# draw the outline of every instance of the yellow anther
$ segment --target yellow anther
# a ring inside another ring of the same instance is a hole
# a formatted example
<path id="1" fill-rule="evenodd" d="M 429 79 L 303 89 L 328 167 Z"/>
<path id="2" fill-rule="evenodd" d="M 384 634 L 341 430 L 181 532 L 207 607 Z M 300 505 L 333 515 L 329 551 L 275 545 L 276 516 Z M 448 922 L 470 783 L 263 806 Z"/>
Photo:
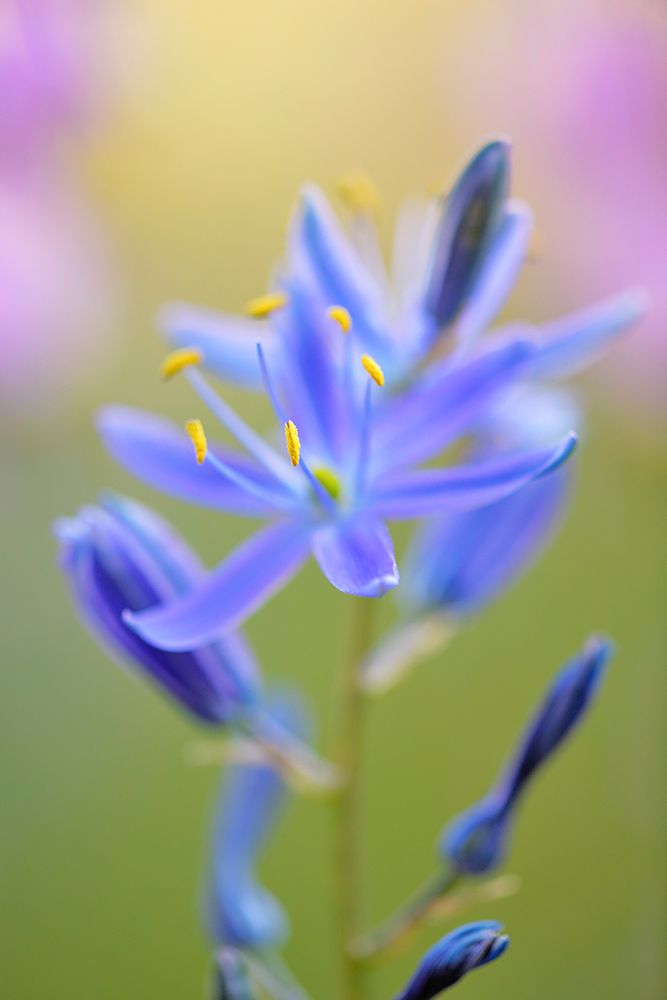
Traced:
<path id="1" fill-rule="evenodd" d="M 185 427 L 186 431 L 194 446 L 195 453 L 197 464 L 200 465 L 204 462 L 207 454 L 207 441 L 203 426 L 199 419 L 191 419 L 186 422 Z"/>
<path id="2" fill-rule="evenodd" d="M 327 315 L 339 325 L 343 333 L 348 333 L 352 326 L 352 320 L 349 312 L 345 307 L 338 305 L 332 305 L 327 311 Z"/>
<path id="3" fill-rule="evenodd" d="M 245 311 L 248 316 L 258 319 L 263 319 L 286 306 L 288 299 L 284 293 L 280 292 L 270 293 L 253 299 L 245 306 Z"/>
<path id="4" fill-rule="evenodd" d="M 300 459 L 300 441 L 297 426 L 289 419 L 284 425 L 284 429 L 286 446 L 292 466 L 294 467 L 298 466 Z"/>
<path id="5" fill-rule="evenodd" d="M 359 171 L 353 171 L 340 178 L 337 185 L 338 194 L 345 205 L 352 212 L 375 215 L 379 212 L 381 201 L 378 189 L 368 175 Z"/>
<path id="6" fill-rule="evenodd" d="M 162 378 L 166 380 L 171 378 L 186 368 L 200 363 L 203 357 L 202 353 L 198 348 L 190 347 L 185 347 L 173 351 L 166 356 L 161 365 L 160 372 Z"/>
<path id="7" fill-rule="evenodd" d="M 364 354 L 361 358 L 361 362 L 365 370 L 377 385 L 381 387 L 384 386 L 385 379 L 383 370 L 377 362 L 368 354 Z"/>

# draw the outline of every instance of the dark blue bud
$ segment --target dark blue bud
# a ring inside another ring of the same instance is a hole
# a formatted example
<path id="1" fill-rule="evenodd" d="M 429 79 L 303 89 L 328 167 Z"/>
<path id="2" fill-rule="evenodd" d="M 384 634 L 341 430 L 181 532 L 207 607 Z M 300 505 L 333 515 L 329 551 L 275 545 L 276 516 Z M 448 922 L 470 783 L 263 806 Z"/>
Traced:
<path id="1" fill-rule="evenodd" d="M 442 850 L 459 872 L 470 875 L 483 874 L 498 867 L 505 857 L 512 828 L 512 816 L 504 802 L 490 795 L 454 820 L 447 828 L 443 840 Z"/>
<path id="2" fill-rule="evenodd" d="M 494 921 L 481 921 L 462 926 L 444 937 L 426 953 L 415 974 L 406 987 L 398 996 L 396 1000 L 428 1000 L 455 984 L 472 969 L 485 965 L 499 957 L 508 948 L 509 938 L 501 933 L 502 925 Z"/>
<path id="3" fill-rule="evenodd" d="M 446 829 L 441 839 L 441 852 L 453 867 L 464 873 L 473 874 L 486 873 L 498 867 L 504 859 L 515 816 L 515 808 L 530 780 L 539 768 L 574 730 L 585 714 L 600 686 L 607 663 L 613 652 L 612 644 L 604 638 L 594 636 L 586 644 L 580 654 L 568 663 L 557 675 L 527 729 L 508 766 L 495 787 L 487 796 L 453 821 Z"/>
<path id="4" fill-rule="evenodd" d="M 500 219 L 509 191 L 509 145 L 502 141 L 494 141 L 483 147 L 466 166 L 444 204 L 441 218 L 436 231 L 424 303 L 427 311 L 440 327 L 448 324 L 455 316 L 465 301 Z"/>
<path id="5" fill-rule="evenodd" d="M 54 530 L 60 544 L 60 564 L 79 614 L 94 636 L 110 653 L 149 678 L 199 720 L 210 723 L 226 723 L 247 712 L 257 699 L 259 685 L 257 669 L 252 654 L 239 632 L 206 647 L 188 652 L 170 652 L 157 649 L 142 639 L 125 624 L 123 614 L 125 610 L 140 611 L 173 599 L 199 582 L 204 571 L 196 556 L 168 523 L 146 507 L 128 499 L 114 496 L 105 498 L 100 505 L 84 508 L 73 518 L 56 521 Z"/>

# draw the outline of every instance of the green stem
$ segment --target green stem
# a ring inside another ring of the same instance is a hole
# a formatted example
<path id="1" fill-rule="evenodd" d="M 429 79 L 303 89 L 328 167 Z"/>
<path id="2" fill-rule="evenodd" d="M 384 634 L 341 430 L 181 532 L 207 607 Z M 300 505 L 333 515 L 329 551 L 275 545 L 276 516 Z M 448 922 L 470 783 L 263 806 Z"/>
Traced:
<path id="1" fill-rule="evenodd" d="M 452 871 L 440 872 L 431 879 L 382 925 L 374 932 L 358 939 L 353 944 L 353 954 L 357 961 L 363 963 L 370 963 L 382 957 L 402 944 L 410 935 L 427 918 L 434 907 L 454 886 L 460 878 L 459 873 Z"/>
<path id="2" fill-rule="evenodd" d="M 362 747 L 364 712 L 364 697 L 359 686 L 359 666 L 371 646 L 373 601 L 369 599 L 356 598 L 350 630 L 350 643 L 339 680 L 340 685 L 335 759 L 340 773 L 341 785 L 335 800 L 335 877 L 337 897 L 337 918 L 338 940 L 342 968 L 344 1000 L 364 1000 L 364 964 L 351 951 L 350 944 L 359 933 L 362 917 L 362 855 L 361 851 Z"/>

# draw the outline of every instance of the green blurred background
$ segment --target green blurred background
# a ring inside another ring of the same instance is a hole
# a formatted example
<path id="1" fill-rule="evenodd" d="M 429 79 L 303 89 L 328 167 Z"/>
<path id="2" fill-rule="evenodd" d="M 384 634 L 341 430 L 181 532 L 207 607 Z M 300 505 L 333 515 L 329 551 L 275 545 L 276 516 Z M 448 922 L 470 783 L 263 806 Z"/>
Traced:
<path id="1" fill-rule="evenodd" d="M 188 417 L 193 404 L 184 385 L 161 386 L 156 373 L 162 350 L 152 319 L 159 304 L 174 297 L 232 310 L 265 289 L 270 267 L 280 253 L 288 212 L 304 179 L 333 190 L 337 177 L 352 166 L 367 169 L 383 191 L 385 240 L 401 196 L 452 176 L 479 138 L 515 127 L 517 193 L 529 197 L 536 211 L 543 257 L 527 268 L 507 313 L 542 319 L 584 302 L 581 274 L 567 275 L 575 234 L 559 228 L 558 188 L 534 169 L 540 149 L 531 131 L 466 88 L 476 71 L 490 93 L 486 46 L 501 3 L 388 0 L 335 3 L 125 0 L 115 47 L 116 71 L 124 86 L 102 125 L 68 150 L 66 168 L 88 192 L 108 236 L 120 304 L 112 348 L 47 415 L 3 421 L 2 553 L 3 719 L 0 735 L 3 775 L 1 996 L 11 1000 L 200 997 L 209 959 L 196 904 L 216 772 L 187 764 L 185 750 L 199 733 L 150 689 L 110 664 L 75 620 L 56 568 L 49 523 L 111 485 L 157 505 L 214 564 L 252 525 L 163 500 L 134 482 L 105 456 L 90 424 L 95 406 L 114 399 Z M 507 871 L 521 874 L 522 890 L 513 898 L 474 907 L 468 917 L 504 920 L 514 941 L 506 959 L 458 987 L 461 997 L 648 1000 L 667 996 L 665 883 L 666 809 L 664 410 L 645 408 L 641 384 L 617 393 L 618 371 L 611 360 L 586 380 L 589 424 L 579 459 L 579 486 L 563 533 L 537 567 L 403 687 L 373 706 L 369 716 L 367 834 L 369 916 L 377 920 L 401 901 L 432 869 L 436 835 L 445 821 L 483 792 L 548 678 L 593 629 L 610 632 L 620 647 L 603 696 L 589 722 L 528 797 Z M 335 997 L 336 972 L 332 945 L 329 815 L 323 803 L 299 800 L 290 808 L 267 855 L 262 876 L 288 906 L 294 925 L 287 958 L 317 1000 Z M 253 619 L 248 628 L 268 678 L 289 678 L 301 684 L 318 708 L 322 748 L 329 732 L 335 663 L 342 651 L 349 600 L 334 592 L 312 566 Z M 391 997 L 439 929 L 431 927 L 374 979 L 376 997 Z M 510 49 L 506 54 L 519 90 L 528 86 Z M 572 212 L 570 188 L 560 187 L 563 209 Z M 540 3 L 552 12 L 580 6 Z"/>

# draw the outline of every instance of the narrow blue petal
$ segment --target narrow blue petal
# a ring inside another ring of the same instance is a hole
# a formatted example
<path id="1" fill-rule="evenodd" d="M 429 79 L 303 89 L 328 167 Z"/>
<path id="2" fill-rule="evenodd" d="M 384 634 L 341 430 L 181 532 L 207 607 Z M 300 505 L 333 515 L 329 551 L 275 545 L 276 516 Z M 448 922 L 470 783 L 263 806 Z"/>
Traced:
<path id="1" fill-rule="evenodd" d="M 302 191 L 300 206 L 292 223 L 290 235 L 290 262 L 293 273 L 314 278 L 324 299 L 331 304 L 340 304 L 350 312 L 356 333 L 372 345 L 382 344 L 383 338 L 379 330 L 383 307 L 381 291 L 341 227 L 322 192 L 312 185 Z"/>
<path id="2" fill-rule="evenodd" d="M 379 597 L 398 585 L 399 576 L 390 535 L 385 526 L 375 518 L 366 515 L 352 518 L 342 523 L 328 525 L 317 530 L 312 537 L 312 551 L 323 573 L 336 588 L 346 593 L 367 597 Z"/>
<path id="3" fill-rule="evenodd" d="M 289 504 L 292 499 L 287 490 L 265 471 L 245 457 L 214 444 L 210 446 L 211 452 L 219 461 L 256 485 L 262 492 L 275 497 L 275 505 L 242 488 L 224 476 L 209 463 L 198 465 L 194 459 L 192 445 L 184 431 L 171 422 L 146 412 L 123 406 L 107 406 L 98 411 L 96 425 L 104 444 L 115 459 L 136 477 L 155 488 L 185 501 L 248 516 L 263 516 Z"/>
<path id="4" fill-rule="evenodd" d="M 531 375 L 538 377 L 564 377 L 575 373 L 589 364 L 622 333 L 641 319 L 647 310 L 648 302 L 646 294 L 641 291 L 630 291 L 621 296 L 608 300 L 582 312 L 568 316 L 555 322 L 542 326 L 536 334 L 537 352 L 531 364 Z"/>
<path id="5" fill-rule="evenodd" d="M 554 471 L 568 459 L 576 445 L 577 436 L 573 434 L 551 449 L 518 452 L 464 466 L 442 469 L 429 469 L 413 471 L 376 483 L 371 498 L 374 511 L 384 518 L 409 519 L 449 509 L 468 510 L 494 503 L 512 494 L 530 482 Z"/>
<path id="6" fill-rule="evenodd" d="M 467 297 L 497 225 L 509 188 L 509 148 L 507 142 L 495 141 L 484 146 L 467 165 L 444 204 L 443 215 L 436 231 L 424 306 L 441 328 L 452 321 Z"/>
<path id="7" fill-rule="evenodd" d="M 374 472 L 397 470 L 402 466 L 427 460 L 476 425 L 504 390 L 522 375 L 534 349 L 527 341 L 515 341 L 489 351 L 458 367 L 452 368 L 448 360 L 432 366 L 415 388 L 379 410 L 373 425 Z"/>
<path id="8" fill-rule="evenodd" d="M 419 530 L 406 560 L 402 591 L 414 614 L 440 608 L 456 615 L 467 615 L 478 611 L 510 584 L 515 577 L 534 561 L 550 539 L 563 511 L 570 484 L 569 465 L 530 484 L 497 503 L 471 511 L 448 511 L 425 523 Z"/>
<path id="9" fill-rule="evenodd" d="M 293 576 L 306 559 L 308 552 L 308 539 L 302 524 L 292 521 L 282 521 L 260 531 L 240 546 L 219 566 L 205 577 L 201 584 L 184 597 L 142 614 L 128 614 L 126 623 L 147 641 L 161 649 L 186 650 L 195 648 L 213 640 L 240 624 Z"/>
<path id="10" fill-rule="evenodd" d="M 343 432 L 350 420 L 349 407 L 342 372 L 343 337 L 327 314 L 329 303 L 318 294 L 304 281 L 290 280 L 283 283 L 289 298 L 289 306 L 275 317 L 275 326 L 279 336 L 284 375 L 282 381 L 286 388 L 286 400 L 281 401 L 289 407 L 289 417 L 298 425 L 304 447 L 312 454 L 312 448 L 325 460 L 336 460 L 340 454 Z"/>
<path id="11" fill-rule="evenodd" d="M 467 299 L 456 321 L 456 334 L 459 350 L 468 350 L 491 323 L 500 310 L 511 291 L 525 260 L 532 226 L 532 216 L 527 206 L 514 203 L 505 213 L 491 239 L 477 273 L 472 280 Z"/>
<path id="12" fill-rule="evenodd" d="M 159 325 L 165 338 L 173 348 L 196 347 L 203 353 L 202 363 L 205 368 L 219 377 L 248 388 L 261 389 L 261 384 L 255 351 L 255 341 L 260 334 L 268 356 L 274 358 L 275 338 L 267 322 L 216 313 L 181 303 L 171 303 L 159 315 Z"/>

